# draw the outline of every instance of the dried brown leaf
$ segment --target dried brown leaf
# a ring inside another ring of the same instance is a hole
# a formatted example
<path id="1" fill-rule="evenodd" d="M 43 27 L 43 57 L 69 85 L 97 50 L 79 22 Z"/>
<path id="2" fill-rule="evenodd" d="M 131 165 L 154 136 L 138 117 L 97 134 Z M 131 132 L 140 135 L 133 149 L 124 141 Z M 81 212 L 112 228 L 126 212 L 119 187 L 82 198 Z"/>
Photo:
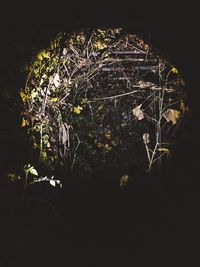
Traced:
<path id="1" fill-rule="evenodd" d="M 168 121 L 166 122 L 170 122 L 171 121 L 173 125 L 176 124 L 181 114 L 181 112 L 177 110 L 171 109 L 167 109 L 163 114 L 162 116 Z"/>

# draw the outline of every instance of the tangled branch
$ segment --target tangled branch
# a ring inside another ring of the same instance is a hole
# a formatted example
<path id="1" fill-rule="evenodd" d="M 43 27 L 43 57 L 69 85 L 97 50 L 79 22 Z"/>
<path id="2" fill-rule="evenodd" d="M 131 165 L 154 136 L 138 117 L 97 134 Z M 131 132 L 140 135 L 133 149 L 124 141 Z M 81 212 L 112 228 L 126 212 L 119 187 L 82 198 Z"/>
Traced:
<path id="1" fill-rule="evenodd" d="M 28 126 L 28 131 L 32 139 L 34 148 L 39 151 L 40 158 L 53 165 L 62 160 L 73 169 L 75 165 L 84 167 L 87 172 L 91 169 L 91 162 L 100 161 L 104 162 L 112 159 L 115 163 L 120 162 L 122 157 L 124 161 L 134 161 L 141 164 L 150 171 L 153 164 L 161 160 L 165 155 L 169 155 L 170 146 L 174 141 L 172 134 L 175 126 L 187 109 L 184 102 L 185 94 L 183 89 L 184 83 L 177 69 L 165 60 L 156 56 L 150 46 L 145 43 L 134 34 L 127 34 L 121 29 L 111 29 L 105 30 L 97 29 L 91 31 L 87 30 L 73 33 L 68 35 L 61 34 L 53 41 L 48 49 L 40 52 L 31 66 L 24 90 L 20 92 L 25 109 L 22 126 Z M 147 158 L 143 157 L 146 152 Z"/>

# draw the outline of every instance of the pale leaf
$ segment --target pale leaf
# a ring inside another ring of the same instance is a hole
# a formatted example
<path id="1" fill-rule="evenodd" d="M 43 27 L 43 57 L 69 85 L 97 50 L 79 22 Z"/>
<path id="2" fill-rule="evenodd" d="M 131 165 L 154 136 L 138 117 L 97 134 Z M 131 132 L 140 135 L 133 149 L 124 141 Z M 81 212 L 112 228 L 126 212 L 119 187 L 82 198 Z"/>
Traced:
<path id="1" fill-rule="evenodd" d="M 54 180 L 50 180 L 49 183 L 53 186 L 55 187 L 56 186 L 56 182 Z"/>
<path id="2" fill-rule="evenodd" d="M 58 73 L 56 73 L 53 79 L 53 84 L 54 82 L 55 87 L 59 87 L 60 83 L 60 78 Z"/>
<path id="3" fill-rule="evenodd" d="M 31 168 L 29 172 L 33 175 L 38 176 L 38 173 L 36 169 L 32 168 Z"/>
<path id="4" fill-rule="evenodd" d="M 67 53 L 67 49 L 65 47 L 63 50 L 63 55 L 66 55 Z"/>
<path id="5" fill-rule="evenodd" d="M 148 133 L 144 133 L 143 136 L 143 140 L 144 144 L 148 144 L 150 142 L 149 138 L 149 134 Z"/>
<path id="6" fill-rule="evenodd" d="M 168 121 L 166 122 L 170 122 L 171 121 L 173 125 L 176 124 L 181 114 L 181 112 L 177 110 L 172 109 L 168 109 L 161 115 Z"/>
<path id="7" fill-rule="evenodd" d="M 141 111 L 141 106 L 143 105 L 138 105 L 140 106 L 137 106 L 132 110 L 133 114 L 138 120 L 142 120 L 144 118 L 144 114 L 142 110 Z"/>

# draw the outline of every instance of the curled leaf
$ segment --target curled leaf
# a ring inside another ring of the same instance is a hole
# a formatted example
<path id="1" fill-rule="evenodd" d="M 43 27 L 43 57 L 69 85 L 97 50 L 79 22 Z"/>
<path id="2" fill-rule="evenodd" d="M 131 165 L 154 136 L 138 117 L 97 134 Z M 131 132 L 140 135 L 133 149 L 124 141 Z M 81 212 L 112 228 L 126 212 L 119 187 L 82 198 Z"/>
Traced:
<path id="1" fill-rule="evenodd" d="M 178 72 L 177 68 L 173 67 L 172 67 L 171 71 L 176 74 L 178 73 Z"/>
<path id="2" fill-rule="evenodd" d="M 143 140 L 144 144 L 148 144 L 150 142 L 149 138 L 149 134 L 148 133 L 144 133 L 143 136 Z"/>
<path id="3" fill-rule="evenodd" d="M 69 142 L 69 132 L 70 126 L 69 126 L 65 123 L 63 124 L 59 127 L 59 142 L 63 145 L 67 144 L 65 143 L 68 142 Z"/>
<path id="4" fill-rule="evenodd" d="M 161 115 L 168 121 L 166 122 L 170 122 L 171 121 L 173 125 L 176 124 L 181 114 L 181 112 L 177 110 L 172 109 L 168 109 Z"/>
<path id="5" fill-rule="evenodd" d="M 138 106 L 137 106 L 132 110 L 133 114 L 138 120 L 142 120 L 144 118 L 144 114 L 142 110 L 141 109 L 142 104 Z"/>

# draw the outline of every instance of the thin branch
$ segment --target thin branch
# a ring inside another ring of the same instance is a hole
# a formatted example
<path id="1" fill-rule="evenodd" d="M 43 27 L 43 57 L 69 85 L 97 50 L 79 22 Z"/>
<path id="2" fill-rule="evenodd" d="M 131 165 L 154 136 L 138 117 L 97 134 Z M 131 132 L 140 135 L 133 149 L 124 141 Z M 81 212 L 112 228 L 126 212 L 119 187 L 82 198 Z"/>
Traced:
<path id="1" fill-rule="evenodd" d="M 134 91 L 121 94 L 107 97 L 99 98 L 98 98 L 94 100 L 89 100 L 89 102 L 94 102 L 104 100 L 116 98 L 125 96 L 130 95 L 136 93 L 138 93 L 138 90 L 134 90 Z"/>

